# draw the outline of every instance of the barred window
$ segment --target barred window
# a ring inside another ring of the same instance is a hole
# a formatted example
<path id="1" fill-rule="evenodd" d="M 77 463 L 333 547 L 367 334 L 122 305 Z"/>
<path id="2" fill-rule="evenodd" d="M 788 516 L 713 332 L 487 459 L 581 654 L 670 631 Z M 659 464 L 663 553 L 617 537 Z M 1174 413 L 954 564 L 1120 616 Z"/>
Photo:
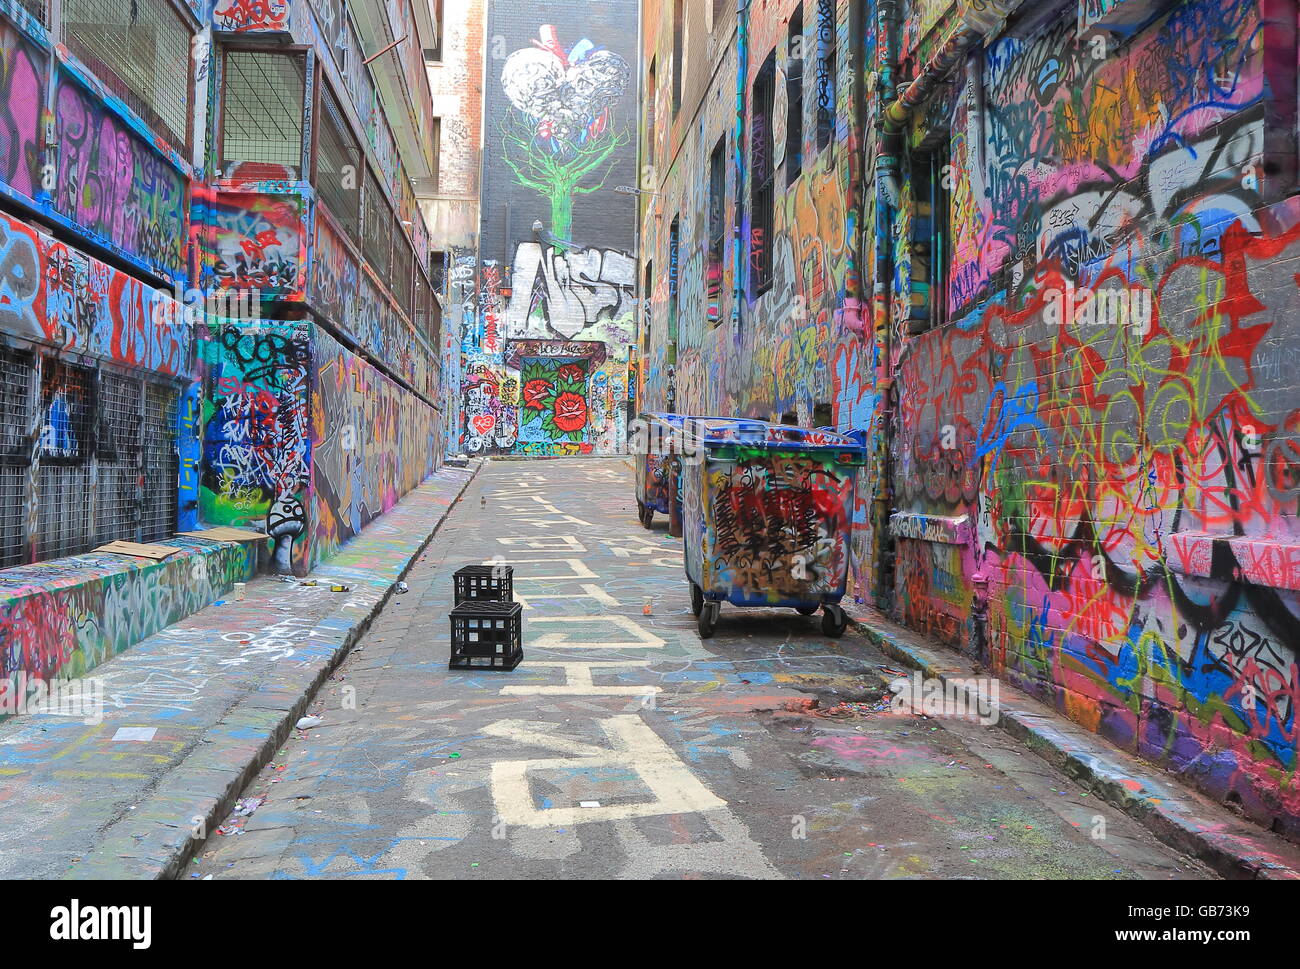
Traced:
<path id="1" fill-rule="evenodd" d="M 224 59 L 222 119 L 222 167 L 227 178 L 232 176 L 235 168 L 245 178 L 296 178 L 301 167 L 304 121 L 305 58 L 297 54 L 266 51 L 228 50 Z"/>
<path id="2" fill-rule="evenodd" d="M 338 102 L 327 88 L 322 94 L 319 124 L 316 186 L 320 199 L 353 242 L 358 240 L 360 229 L 360 186 L 362 175 L 360 146 L 352 136 Z"/>
<path id="3" fill-rule="evenodd" d="M 142 496 L 139 525 L 141 541 L 147 542 L 170 538 L 176 533 L 178 522 L 178 493 L 180 473 L 177 430 L 180 408 L 180 393 L 173 385 L 157 382 L 146 382 L 143 398 L 142 428 Z"/>
<path id="4" fill-rule="evenodd" d="M 708 247 L 706 267 L 706 311 L 708 320 L 715 324 L 721 320 L 721 298 L 726 228 L 725 214 L 726 196 L 726 135 L 719 138 L 710 157 L 709 176 Z"/>
<path id="5" fill-rule="evenodd" d="M 95 523 L 98 545 L 120 538 L 134 539 L 141 495 L 140 480 L 140 457 L 142 434 L 140 414 L 140 380 L 107 372 L 101 375 L 98 400 L 99 420 L 96 447 L 98 462 L 96 481 L 96 510 Z"/>
<path id="6" fill-rule="evenodd" d="M 0 346 L 0 568 L 26 562 L 28 493 L 32 452 L 29 434 L 34 411 L 34 393 L 35 360 L 31 354 Z"/>
<path id="7" fill-rule="evenodd" d="M 395 221 L 391 210 L 385 198 L 380 184 L 372 171 L 367 170 L 366 191 L 364 199 L 363 250 L 365 257 L 381 280 L 388 281 L 391 266 L 393 235 Z"/>
<path id="8" fill-rule="evenodd" d="M 817 146 L 819 151 L 826 148 L 832 141 L 835 125 L 837 88 L 838 56 L 835 0 L 818 0 L 817 37 Z"/>
<path id="9" fill-rule="evenodd" d="M 394 235 L 394 254 L 390 286 L 400 305 L 410 318 L 412 314 L 412 292 L 414 253 L 401 235 Z"/>
<path id="10" fill-rule="evenodd" d="M 179 470 L 177 439 L 180 392 L 174 384 L 112 369 L 74 364 L 56 356 L 0 347 L 0 568 L 30 562 L 29 548 L 34 545 L 36 561 L 84 553 L 113 540 L 157 541 L 172 537 L 177 529 Z M 30 535 L 28 513 L 35 506 L 35 533 Z"/>
<path id="11" fill-rule="evenodd" d="M 801 174 L 803 142 L 803 52 L 805 40 L 804 35 L 803 6 L 801 2 L 791 17 L 788 36 L 788 54 L 786 70 L 787 101 L 786 143 L 784 153 L 787 172 L 787 185 L 792 185 Z"/>
<path id="12" fill-rule="evenodd" d="M 444 250 L 435 250 L 430 255 L 429 266 L 431 285 L 435 292 L 445 297 L 447 293 L 447 256 Z"/>
<path id="13" fill-rule="evenodd" d="M 19 0 L 19 5 L 43 25 L 47 25 L 46 18 L 47 13 L 45 0 Z"/>
<path id="14" fill-rule="evenodd" d="M 158 126 L 176 145 L 189 146 L 188 122 L 191 93 L 190 50 L 192 31 L 188 23 L 168 0 L 133 0 L 129 4 L 105 0 L 62 0 L 61 18 L 64 43 L 98 78 L 150 124 Z M 27 0 L 38 5 L 42 0 Z"/>
<path id="15" fill-rule="evenodd" d="M 773 277 L 774 180 L 772 116 L 773 112 L 775 87 L 775 54 L 770 54 L 755 79 L 752 91 L 753 107 L 751 146 L 751 214 L 750 259 L 754 294 L 761 294 L 771 286 Z"/>
<path id="16" fill-rule="evenodd" d="M 39 460 L 37 506 L 38 519 L 37 555 L 41 559 L 84 553 L 95 545 L 91 516 L 92 398 L 93 370 L 46 356 L 41 368 Z"/>

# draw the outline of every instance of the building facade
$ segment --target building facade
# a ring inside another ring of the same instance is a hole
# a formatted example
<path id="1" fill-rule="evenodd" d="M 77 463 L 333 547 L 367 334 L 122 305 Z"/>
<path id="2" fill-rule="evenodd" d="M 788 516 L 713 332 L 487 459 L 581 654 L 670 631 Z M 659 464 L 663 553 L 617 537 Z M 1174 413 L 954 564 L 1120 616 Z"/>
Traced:
<path id="1" fill-rule="evenodd" d="M 480 214 L 480 171 L 482 162 L 484 69 L 486 57 L 486 0 L 431 0 L 438 36 L 437 47 L 425 51 L 436 131 L 436 176 L 427 193 L 420 193 L 420 202 L 432 235 L 440 243 L 433 253 L 435 294 L 443 306 L 442 353 L 444 387 L 449 389 L 442 399 L 447 449 L 459 454 L 464 417 L 461 411 L 461 334 L 465 321 L 476 318 L 478 301 L 476 287 Z"/>
<path id="2" fill-rule="evenodd" d="M 683 412 L 733 414 L 868 431 L 875 456 L 859 476 L 852 542 L 852 595 L 955 647 L 1075 720 L 1291 837 L 1300 836 L 1296 703 L 1300 698 L 1300 391 L 1282 362 L 1297 342 L 1300 203 L 1296 193 L 1297 5 L 1293 0 L 1049 0 L 706 1 L 644 0 L 643 123 L 642 279 L 651 294 L 640 327 L 645 402 Z"/>
<path id="3" fill-rule="evenodd" d="M 612 190 L 636 185 L 637 4 L 631 0 L 597 4 L 552 0 L 526 4 L 488 2 L 483 131 L 482 208 L 475 285 L 477 313 L 462 316 L 461 450 L 473 454 L 563 455 L 617 453 L 626 437 L 629 351 L 636 332 L 635 197 Z"/>
<path id="4" fill-rule="evenodd" d="M 211 577 L 135 571 L 131 597 L 107 558 L 86 553 L 111 540 L 160 541 L 207 524 L 243 526 L 272 536 L 271 565 L 302 576 L 435 470 L 443 450 L 439 313 L 430 272 L 431 241 L 414 189 L 434 173 L 431 99 L 421 49 L 435 44 L 430 10 L 414 0 L 297 0 L 252 4 L 234 0 L 143 0 L 124 6 L 93 0 L 0 0 L 0 565 L 17 567 L 0 574 L 0 653 L 5 677 L 20 669 L 43 676 L 85 668 L 215 597 L 250 564 L 242 560 Z"/>

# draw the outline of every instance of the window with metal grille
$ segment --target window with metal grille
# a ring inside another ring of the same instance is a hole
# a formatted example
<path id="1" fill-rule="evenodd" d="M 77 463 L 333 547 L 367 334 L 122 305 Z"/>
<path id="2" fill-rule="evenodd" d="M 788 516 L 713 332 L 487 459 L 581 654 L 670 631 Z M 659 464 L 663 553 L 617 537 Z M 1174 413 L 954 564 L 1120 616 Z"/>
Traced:
<path id="1" fill-rule="evenodd" d="M 176 425 L 180 393 L 171 385 L 105 371 L 100 376 L 97 406 L 95 531 L 97 545 L 120 539 L 150 542 L 172 537 L 176 532 L 179 461 L 176 444 Z"/>
<path id="2" fill-rule="evenodd" d="M 96 545 L 120 539 L 135 540 L 142 492 L 140 458 L 143 437 L 140 417 L 141 397 L 141 382 L 139 378 L 127 377 L 105 371 L 100 376 L 97 410 L 95 516 Z"/>
<path id="3" fill-rule="evenodd" d="M 752 91 L 753 112 L 751 138 L 751 210 L 750 261 L 753 291 L 756 295 L 764 292 L 772 285 L 773 269 L 774 177 L 772 119 L 775 88 L 775 51 L 768 56 L 756 77 Z"/>
<path id="4" fill-rule="evenodd" d="M 441 118 L 433 118 L 430 133 L 431 156 L 433 163 L 433 167 L 430 178 L 433 192 L 440 192 L 441 156 Z"/>
<path id="5" fill-rule="evenodd" d="M 140 520 L 141 540 L 147 542 L 173 537 L 177 528 L 179 473 L 179 455 L 177 445 L 177 426 L 180 402 L 179 391 L 173 386 L 165 383 L 147 382 L 143 396 L 142 467 L 143 490 Z"/>
<path id="6" fill-rule="evenodd" d="M 414 254 L 402 236 L 395 236 L 393 263 L 389 285 L 403 310 L 410 316 L 412 309 L 412 281 L 414 261 Z"/>
<path id="7" fill-rule="evenodd" d="M 427 337 L 432 339 L 429 296 L 429 288 L 424 279 L 423 274 L 418 271 L 414 273 L 413 322 L 415 328 Z"/>
<path id="8" fill-rule="evenodd" d="M 46 5 L 45 0 L 19 0 L 19 5 L 28 13 L 43 25 L 47 25 L 46 18 Z"/>
<path id="9" fill-rule="evenodd" d="M 37 557 L 44 559 L 83 553 L 95 545 L 91 527 L 92 397 L 93 371 L 46 356 L 41 365 L 39 461 L 37 503 L 38 518 Z"/>
<path id="10" fill-rule="evenodd" d="M 709 321 L 715 324 L 721 319 L 721 297 L 726 226 L 725 221 L 726 189 L 726 135 L 719 138 L 710 157 L 708 222 L 709 228 L 709 242 L 706 277 L 707 312 Z"/>
<path id="11" fill-rule="evenodd" d="M 656 60 L 652 59 L 649 68 L 646 95 L 646 110 L 644 128 L 646 139 L 646 143 L 644 155 L 646 162 L 645 168 L 649 170 L 649 181 L 654 182 L 653 168 L 655 161 L 656 135 L 656 118 L 658 85 Z M 654 188 L 653 184 L 642 183 L 641 188 L 646 189 Z"/>
<path id="12" fill-rule="evenodd" d="M 445 296 L 447 292 L 447 259 L 445 251 L 437 250 L 430 254 L 429 266 L 431 285 L 434 291 L 440 295 Z"/>
<path id="13" fill-rule="evenodd" d="M 668 306 L 667 337 L 670 344 L 669 352 L 672 352 L 671 346 L 677 342 L 679 331 L 679 266 L 680 244 L 680 216 L 675 216 L 670 226 L 668 254 L 668 283 L 669 297 Z"/>
<path id="14" fill-rule="evenodd" d="M 817 42 L 818 46 L 817 81 L 817 143 L 819 151 L 827 147 L 832 141 L 835 126 L 836 92 L 838 61 L 835 0 L 818 0 Z"/>
<path id="15" fill-rule="evenodd" d="M 0 346 L 0 568 L 24 563 L 27 557 L 27 516 L 29 504 L 29 483 L 32 452 L 30 432 L 34 410 L 35 361 L 33 355 Z"/>
<path id="16" fill-rule="evenodd" d="M 913 209 L 910 272 L 911 303 L 907 331 L 917 334 L 943 324 L 947 318 L 947 293 L 951 270 L 950 205 L 949 180 L 944 171 L 950 160 L 950 142 L 944 139 L 930 149 L 915 152 L 910 159 L 910 179 Z"/>
<path id="17" fill-rule="evenodd" d="M 395 220 L 378 181 L 371 170 L 367 170 L 366 189 L 363 201 L 364 212 L 363 235 L 363 253 L 380 279 L 387 281 L 389 276 Z"/>
<path id="18" fill-rule="evenodd" d="M 316 188 L 320 199 L 348 236 L 355 241 L 359 239 L 360 223 L 360 186 L 362 174 L 360 145 L 351 135 L 344 116 L 333 93 L 326 89 L 322 93 L 319 120 L 316 174 Z"/>
<path id="19" fill-rule="evenodd" d="M 168 0 L 132 0 L 127 4 L 114 0 L 62 0 L 61 13 L 63 41 L 72 53 L 87 65 L 96 76 L 148 122 L 159 126 L 174 143 L 187 146 L 189 106 L 191 96 L 190 51 L 192 32 L 188 23 Z"/>
<path id="20" fill-rule="evenodd" d="M 224 58 L 223 81 L 221 167 L 228 178 L 236 167 L 242 177 L 295 178 L 301 167 L 304 120 L 305 60 L 302 55 L 269 51 L 227 50 Z"/>
<path id="21" fill-rule="evenodd" d="M 642 355 L 648 358 L 650 354 L 653 315 L 652 294 L 654 281 L 653 260 L 647 260 L 642 291 L 641 315 L 642 327 Z"/>
<path id="22" fill-rule="evenodd" d="M 789 43 L 786 70 L 787 105 L 786 140 L 784 153 L 786 167 L 787 185 L 792 185 L 801 174 L 803 141 L 803 91 L 804 37 L 803 6 L 800 2 L 791 18 L 788 36 Z"/>
<path id="23" fill-rule="evenodd" d="M 672 111 L 675 118 L 681 106 L 683 79 L 684 31 L 683 0 L 673 0 L 672 29 L 672 62 L 671 66 L 672 98 Z"/>

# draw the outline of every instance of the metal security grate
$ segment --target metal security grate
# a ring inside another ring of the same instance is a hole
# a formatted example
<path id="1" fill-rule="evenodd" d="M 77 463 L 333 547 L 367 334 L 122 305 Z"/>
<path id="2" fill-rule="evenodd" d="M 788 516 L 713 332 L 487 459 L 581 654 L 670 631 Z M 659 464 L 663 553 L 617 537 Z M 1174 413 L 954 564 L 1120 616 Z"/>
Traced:
<path id="1" fill-rule="evenodd" d="M 353 241 L 357 241 L 360 227 L 361 152 L 357 142 L 351 137 L 345 120 L 332 93 L 325 89 L 321 99 L 323 110 L 318 114 L 319 124 L 316 187 L 321 200 Z"/>
<path id="2" fill-rule="evenodd" d="M 39 470 L 38 487 L 38 523 L 37 556 L 40 560 L 84 553 L 96 545 L 91 535 L 90 465 L 55 465 L 42 463 Z"/>
<path id="3" fill-rule="evenodd" d="M 403 237 L 399 236 L 394 239 L 394 257 L 389 286 L 396 297 L 399 304 L 409 317 L 412 313 L 412 282 L 414 262 L 414 255 Z"/>
<path id="4" fill-rule="evenodd" d="M 43 25 L 47 25 L 46 18 L 46 5 L 45 0 L 19 0 L 19 5 L 35 18 Z"/>
<path id="5" fill-rule="evenodd" d="M 47 356 L 41 366 L 40 447 L 37 503 L 38 507 L 37 555 L 42 559 L 82 553 L 95 545 L 91 525 L 91 383 L 94 373 L 86 368 L 68 364 Z"/>
<path id="6" fill-rule="evenodd" d="M 131 0 L 125 4 L 114 0 L 63 0 L 61 13 L 64 41 L 72 52 L 83 61 L 110 87 L 149 121 L 161 124 L 175 143 L 188 146 L 187 126 L 190 89 L 190 28 L 168 0 Z"/>
<path id="7" fill-rule="evenodd" d="M 179 484 L 179 457 L 177 447 L 177 423 L 179 412 L 179 393 L 173 386 L 148 382 L 145 386 L 142 442 L 143 446 L 143 488 L 141 518 L 142 540 L 148 542 L 173 537 L 177 527 L 177 491 Z"/>
<path id="8" fill-rule="evenodd" d="M 297 172 L 302 162 L 304 103 L 304 60 L 300 55 L 259 51 L 227 51 L 224 64 L 222 142 L 223 168 L 246 163 L 273 165 Z"/>
<path id="9" fill-rule="evenodd" d="M 101 376 L 98 400 L 99 419 L 97 439 L 96 509 L 95 524 L 98 545 L 119 539 L 135 540 L 140 504 L 141 381 L 137 379 L 104 372 Z"/>
<path id="10" fill-rule="evenodd" d="M 74 365 L 52 356 L 42 357 L 38 372 L 36 356 L 0 346 L 0 568 L 28 561 L 28 511 L 34 499 L 36 507 L 35 559 L 40 560 L 79 554 L 116 539 L 155 541 L 174 536 L 177 526 L 177 490 L 180 472 L 176 435 L 181 393 L 174 385 L 114 371 Z M 37 468 L 33 476 L 31 428 L 37 429 Z"/>
<path id="11" fill-rule="evenodd" d="M 380 183 L 368 170 L 364 203 L 364 238 L 363 251 L 372 268 L 381 279 L 387 281 L 391 265 L 394 222 L 392 212 L 385 199 Z"/>
<path id="12" fill-rule="evenodd" d="M 26 545 L 28 501 L 31 455 L 30 427 L 33 413 L 34 356 L 0 346 L 0 568 L 20 564 L 26 560 Z"/>

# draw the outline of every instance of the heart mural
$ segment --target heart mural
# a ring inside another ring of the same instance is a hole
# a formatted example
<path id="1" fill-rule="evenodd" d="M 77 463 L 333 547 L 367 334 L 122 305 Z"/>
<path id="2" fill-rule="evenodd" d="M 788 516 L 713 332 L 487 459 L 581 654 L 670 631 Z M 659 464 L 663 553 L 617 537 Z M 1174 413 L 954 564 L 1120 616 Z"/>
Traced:
<path id="1" fill-rule="evenodd" d="M 502 68 L 501 85 L 511 104 L 501 122 L 506 161 L 522 185 L 543 195 L 551 204 L 550 232 L 559 239 L 570 239 L 574 196 L 599 190 L 610 173 L 615 151 L 631 143 L 630 131 L 615 126 L 613 113 L 629 89 L 631 74 L 627 59 L 584 38 L 567 50 L 561 45 L 556 27 L 547 25 L 540 28 L 540 39 L 510 55 Z M 588 178 L 600 172 L 599 180 Z"/>

